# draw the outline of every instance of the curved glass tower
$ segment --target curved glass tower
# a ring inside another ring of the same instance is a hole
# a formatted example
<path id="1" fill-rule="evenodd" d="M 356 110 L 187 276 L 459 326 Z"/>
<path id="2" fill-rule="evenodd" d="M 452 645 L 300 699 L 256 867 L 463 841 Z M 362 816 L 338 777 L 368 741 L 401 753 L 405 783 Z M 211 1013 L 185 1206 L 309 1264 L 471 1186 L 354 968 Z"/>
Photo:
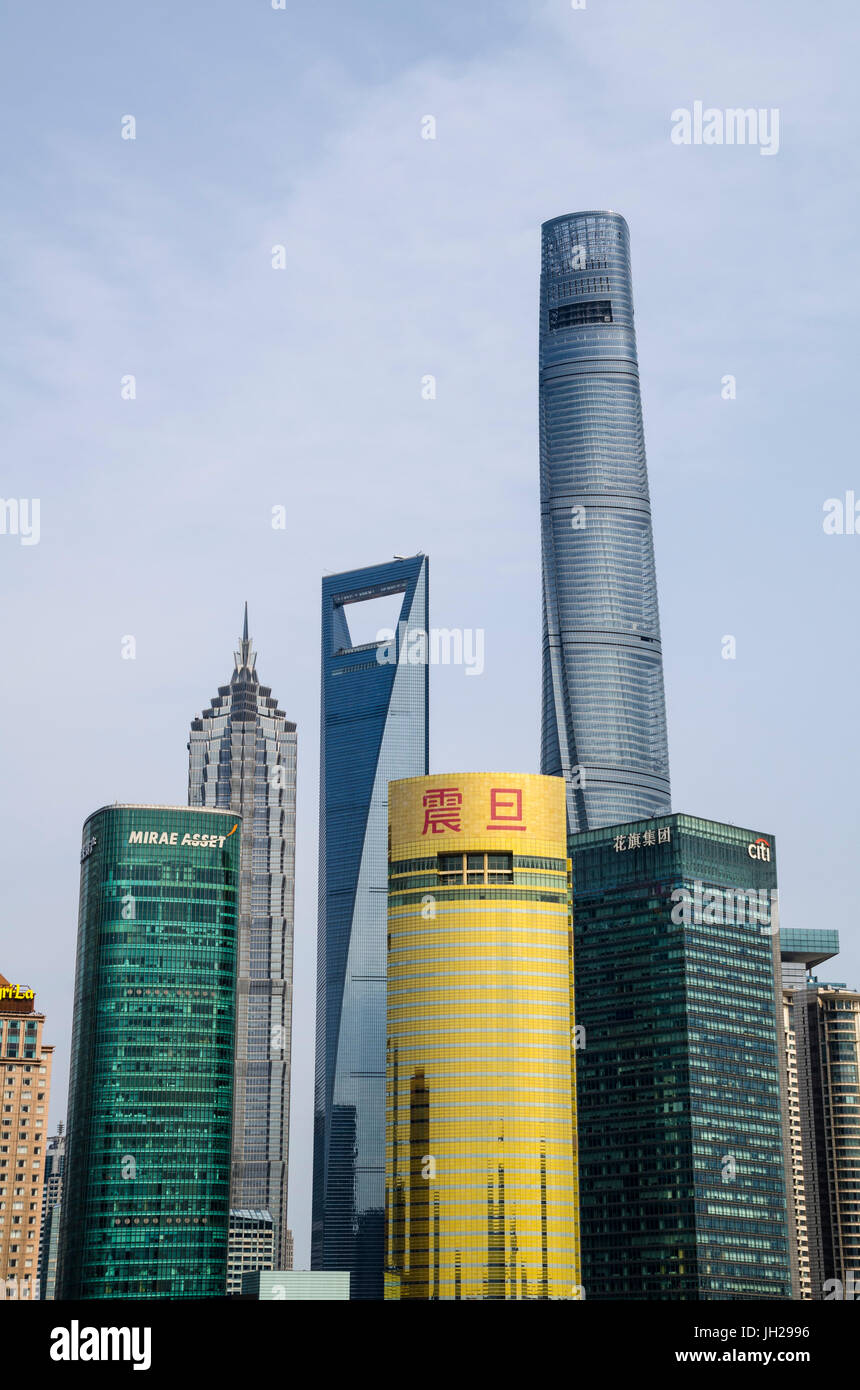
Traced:
<path id="1" fill-rule="evenodd" d="M 241 821 L 234 813 L 210 808 L 110 805 L 92 814 L 84 824 L 71 1058 L 67 1162 L 62 1203 L 57 1299 L 219 1298 L 225 1293 L 227 1262 Z"/>
<path id="2" fill-rule="evenodd" d="M 322 598 L 322 646 L 319 905 L 312 1268 L 350 1273 L 351 1298 L 383 1298 L 387 929 L 388 781 L 426 774 L 428 763 L 428 668 L 426 654 L 428 615 L 428 558 L 421 555 L 324 578 Z M 346 617 L 357 605 L 402 594 L 395 639 L 356 642 Z"/>
<path id="3" fill-rule="evenodd" d="M 564 788 L 559 778 L 503 773 L 452 773 L 393 782 L 389 789 L 389 866 L 386 1163 L 386 1298 L 398 1300 L 475 1300 L 572 1299 L 580 1296 L 571 913 Z"/>
<path id="4" fill-rule="evenodd" d="M 543 661 L 542 772 L 566 778 L 569 831 L 576 832 L 667 812 L 670 807 L 668 752 L 655 569 L 633 312 L 628 227 L 620 214 L 597 211 L 565 215 L 543 224 L 540 320 L 540 449 L 544 618 Z"/>

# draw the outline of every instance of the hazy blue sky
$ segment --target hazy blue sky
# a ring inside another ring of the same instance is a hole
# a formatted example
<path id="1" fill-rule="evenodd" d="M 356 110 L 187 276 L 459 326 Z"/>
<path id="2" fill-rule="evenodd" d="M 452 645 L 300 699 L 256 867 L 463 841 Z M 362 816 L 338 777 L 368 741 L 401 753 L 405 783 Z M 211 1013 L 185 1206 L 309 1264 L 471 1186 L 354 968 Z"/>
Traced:
<path id="1" fill-rule="evenodd" d="M 109 801 L 185 802 L 188 722 L 228 679 L 246 597 L 261 676 L 299 727 L 299 824 L 291 1203 L 299 1264 L 307 1264 L 314 1018 L 320 575 L 422 549 L 431 556 L 431 623 L 486 631 L 486 673 L 431 672 L 431 769 L 538 769 L 540 617 L 537 451 L 537 309 L 541 220 L 576 209 L 613 207 L 629 220 L 661 607 L 675 807 L 776 835 L 783 925 L 840 928 L 845 952 L 826 975 L 860 984 L 853 878 L 857 856 L 858 535 L 824 535 L 823 501 L 860 487 L 856 439 L 858 37 L 851 0 L 591 0 L 579 11 L 566 0 L 367 1 L 175 0 L 2 7 L 2 497 L 41 499 L 40 544 L 0 534 L 3 652 L 0 837 L 4 907 L 0 973 L 34 986 L 57 1051 L 51 1122 L 64 1118 L 82 819 Z M 780 150 L 768 158 L 753 146 L 677 146 L 669 140 L 673 109 L 706 106 L 780 109 Z M 723 375 L 737 376 L 737 400 L 721 400 Z M 437 399 L 421 399 L 424 374 L 437 377 Z M 271 529 L 272 507 L 287 507 L 286 530 Z M 136 400 L 120 398 L 124 375 L 136 376 Z M 721 659 L 723 636 L 737 638 L 736 660 Z M 421 139 L 423 116 L 436 118 L 436 140 Z M 286 247 L 286 269 L 272 269 L 272 246 Z M 125 115 L 136 118 L 136 140 L 120 138 Z M 136 637 L 136 660 L 120 656 L 125 635 Z"/>

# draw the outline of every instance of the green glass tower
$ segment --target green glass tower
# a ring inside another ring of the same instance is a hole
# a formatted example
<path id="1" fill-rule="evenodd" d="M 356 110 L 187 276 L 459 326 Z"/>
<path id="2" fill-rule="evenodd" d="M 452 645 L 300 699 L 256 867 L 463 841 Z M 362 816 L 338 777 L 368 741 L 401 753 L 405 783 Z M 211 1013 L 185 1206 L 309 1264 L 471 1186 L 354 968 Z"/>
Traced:
<path id="1" fill-rule="evenodd" d="M 84 824 L 70 1084 L 67 1163 L 60 1236 L 58 1299 L 221 1297 L 227 1272 L 240 821 L 233 812 L 200 808 L 113 805 L 97 811 Z"/>
<path id="2" fill-rule="evenodd" d="M 583 1284 L 586 1300 L 710 1300 L 791 1299 L 790 1221 L 786 1188 L 787 1105 L 781 1084 L 782 1026 L 775 850 L 770 836 L 680 813 L 573 835 L 574 940 Z"/>

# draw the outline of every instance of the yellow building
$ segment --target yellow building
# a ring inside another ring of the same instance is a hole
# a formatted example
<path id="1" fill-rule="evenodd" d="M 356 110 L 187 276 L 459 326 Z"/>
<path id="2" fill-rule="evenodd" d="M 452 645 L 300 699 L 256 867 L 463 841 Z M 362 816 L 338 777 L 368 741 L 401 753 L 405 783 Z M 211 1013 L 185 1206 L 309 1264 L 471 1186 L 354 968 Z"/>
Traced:
<path id="1" fill-rule="evenodd" d="M 45 1015 L 35 1012 L 33 991 L 19 984 L 11 984 L 0 974 L 0 1088 L 3 1100 L 0 1115 L 0 1301 L 35 1298 L 36 1292 L 52 1060 L 54 1048 L 41 1042 Z"/>
<path id="2" fill-rule="evenodd" d="M 581 1297 L 576 1150 L 571 899 L 563 780 L 536 775 L 473 773 L 411 778 L 390 783 L 386 1139 L 386 1299 L 571 1299 Z"/>

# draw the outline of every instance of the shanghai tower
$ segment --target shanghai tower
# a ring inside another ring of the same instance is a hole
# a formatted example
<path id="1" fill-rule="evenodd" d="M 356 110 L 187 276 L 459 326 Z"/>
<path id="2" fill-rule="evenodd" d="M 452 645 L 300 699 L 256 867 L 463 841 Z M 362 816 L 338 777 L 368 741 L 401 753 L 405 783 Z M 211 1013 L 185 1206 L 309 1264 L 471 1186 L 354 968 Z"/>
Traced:
<path id="1" fill-rule="evenodd" d="M 623 217 L 607 210 L 562 215 L 543 224 L 540 317 L 540 452 L 543 600 L 543 688 L 541 771 L 565 778 L 570 834 L 664 813 L 670 809 L 668 750 L 655 568 L 633 312 L 628 227 Z"/>
<path id="2" fill-rule="evenodd" d="M 231 1190 L 230 1205 L 233 1210 L 268 1211 L 273 1219 L 275 1268 L 288 1268 L 287 1200 L 293 970 L 297 725 L 286 718 L 269 688 L 259 683 L 245 605 L 243 632 L 229 684 L 219 687 L 217 697 L 192 721 L 189 745 L 189 805 L 229 809 L 243 817 L 240 880 Z"/>

